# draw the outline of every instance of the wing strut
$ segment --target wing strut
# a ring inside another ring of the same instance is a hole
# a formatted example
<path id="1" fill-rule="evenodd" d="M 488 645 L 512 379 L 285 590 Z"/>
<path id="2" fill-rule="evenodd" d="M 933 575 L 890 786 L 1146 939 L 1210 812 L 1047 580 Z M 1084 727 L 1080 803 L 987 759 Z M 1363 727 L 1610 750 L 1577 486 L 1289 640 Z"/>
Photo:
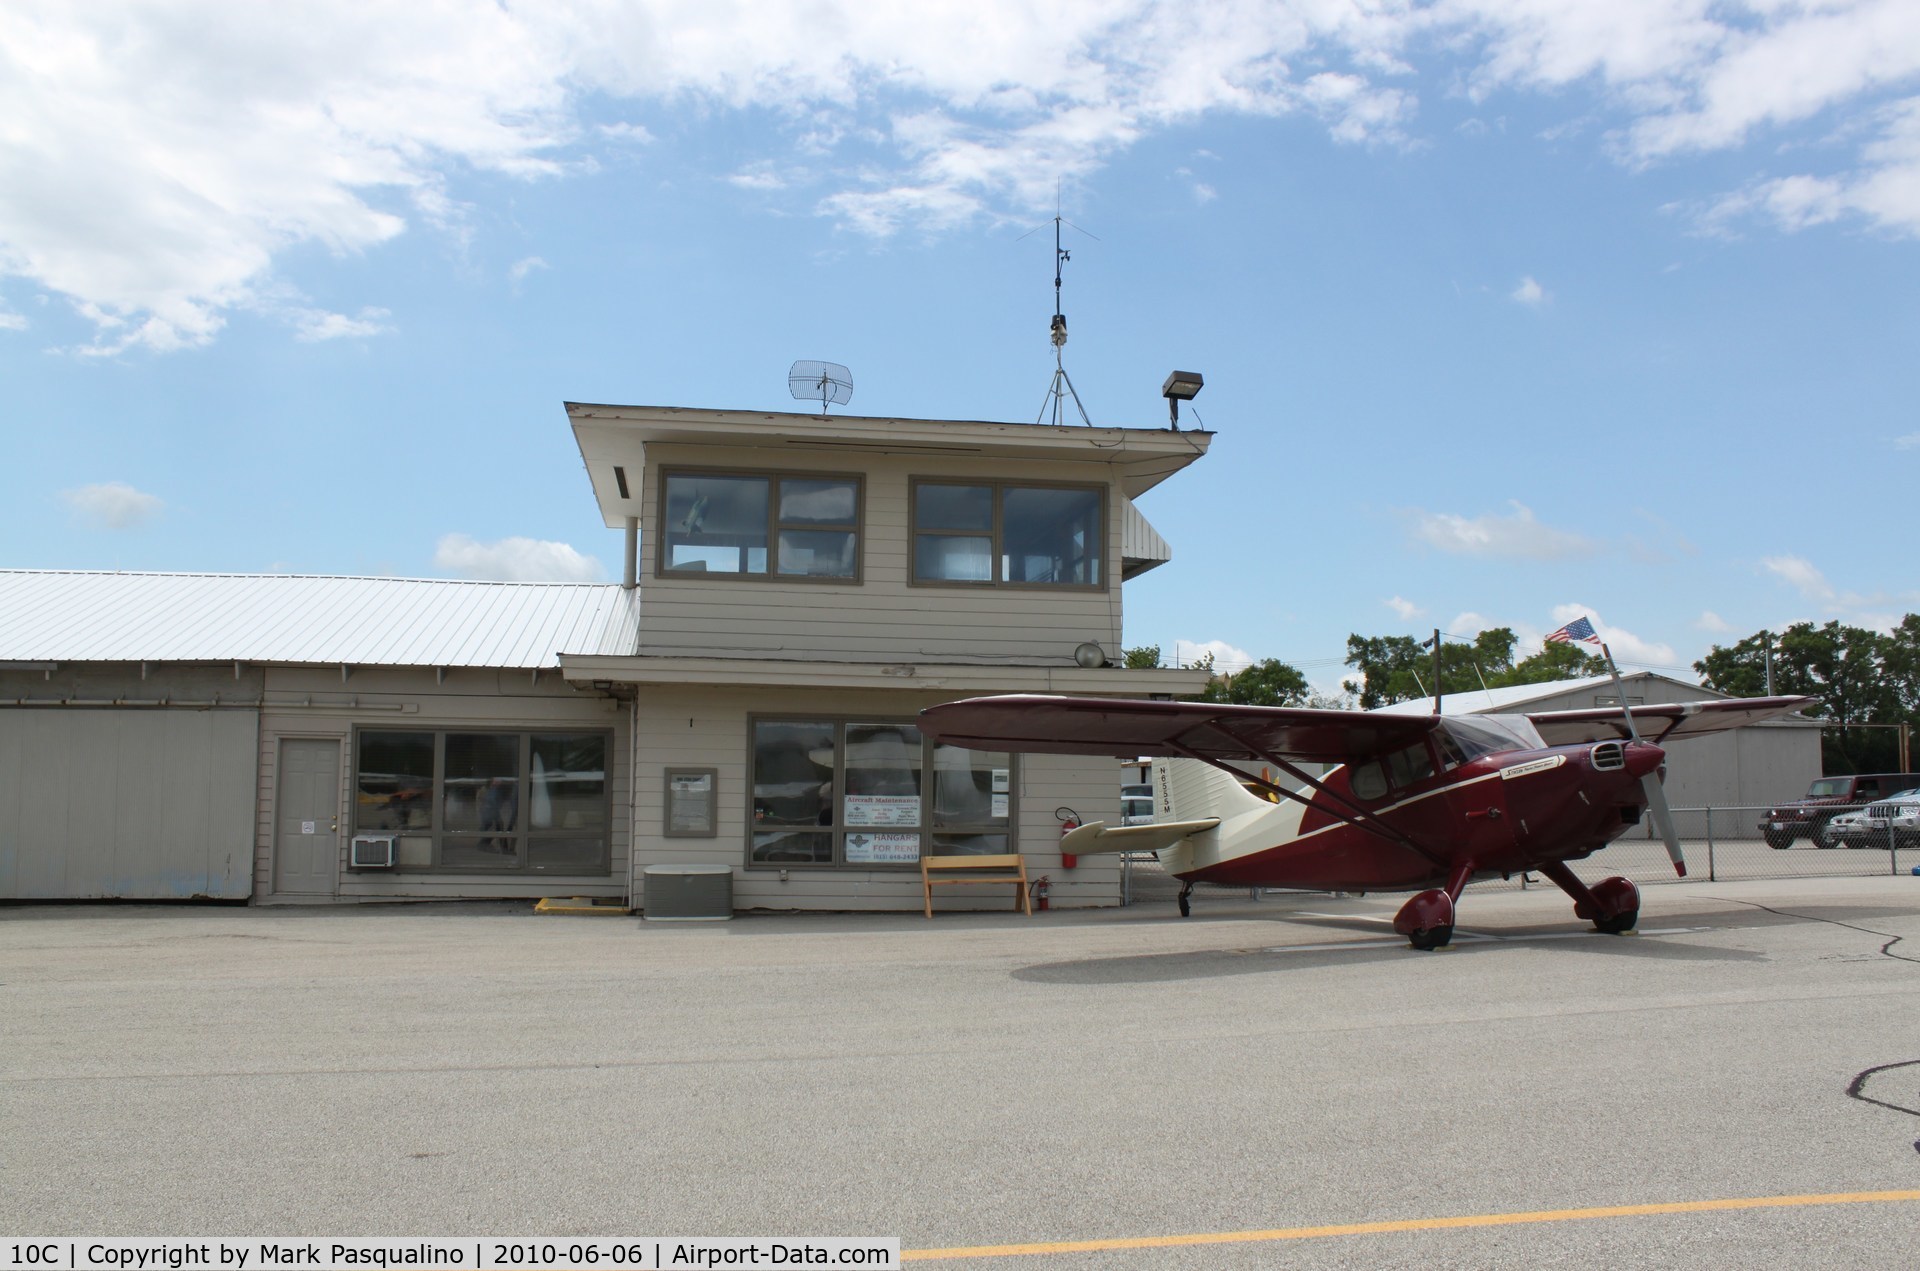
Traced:
<path id="1" fill-rule="evenodd" d="M 1437 867 L 1445 869 L 1446 864 L 1437 853 L 1423 846 L 1285 759 L 1232 733 L 1214 721 L 1205 725 L 1252 750 L 1262 758 L 1335 803 L 1345 805 L 1345 812 L 1341 807 L 1317 804 L 1294 791 L 1234 768 L 1224 762 L 1201 754 L 1177 742 L 1169 742 L 1169 747 L 1188 757 L 1214 766 L 1238 780 L 1250 782 L 1281 797 L 1324 812 L 1345 823 L 1379 835 L 1405 847 Z"/>

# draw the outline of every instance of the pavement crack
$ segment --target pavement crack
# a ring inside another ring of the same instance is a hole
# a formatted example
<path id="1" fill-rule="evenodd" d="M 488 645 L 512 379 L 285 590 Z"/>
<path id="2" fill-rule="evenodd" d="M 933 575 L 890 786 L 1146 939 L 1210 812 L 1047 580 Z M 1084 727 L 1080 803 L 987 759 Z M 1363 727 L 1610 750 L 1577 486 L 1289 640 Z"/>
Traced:
<path id="1" fill-rule="evenodd" d="M 1866 1069 L 1855 1075 L 1845 1091 L 1849 1097 L 1863 1102 L 1916 1117 L 1920 1117 L 1920 1109 L 1872 1097 L 1865 1093 L 1865 1088 L 1869 1080 L 1878 1074 L 1911 1067 L 1920 1066 L 1920 1058 L 1886 1064 Z M 1920 1139 L 1914 1143 L 1915 1151 L 1920 1152 Z"/>
<path id="2" fill-rule="evenodd" d="M 1920 965 L 1920 958 L 1892 951 L 1893 946 L 1902 942 L 1905 937 L 1871 929 L 1829 918 L 1777 909 L 1754 902 L 1725 897 L 1709 897 L 1704 898 L 1728 903 L 1744 905 L 1776 915 L 1806 921 L 1823 922 L 1857 932 L 1885 939 L 1886 943 L 1880 946 L 1879 955 L 1892 959 Z"/>

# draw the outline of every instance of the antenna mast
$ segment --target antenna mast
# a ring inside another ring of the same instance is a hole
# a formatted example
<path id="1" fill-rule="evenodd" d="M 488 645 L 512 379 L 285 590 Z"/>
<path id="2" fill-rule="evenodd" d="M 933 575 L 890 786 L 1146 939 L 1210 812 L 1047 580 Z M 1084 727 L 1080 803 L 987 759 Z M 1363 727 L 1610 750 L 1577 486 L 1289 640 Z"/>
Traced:
<path id="1" fill-rule="evenodd" d="M 1070 252 L 1061 246 L 1061 227 L 1064 221 L 1057 211 L 1053 220 L 1055 231 L 1055 269 L 1054 286 L 1056 294 L 1055 311 L 1052 318 L 1050 339 L 1055 351 L 1056 369 L 1036 424 L 1044 421 L 1051 410 L 1053 425 L 1060 425 L 1065 398 L 1070 396 L 1084 424 L 1091 427 L 1091 422 L 1064 367 L 1063 352 L 1068 336 L 1061 300 L 1063 264 L 1070 259 Z"/>

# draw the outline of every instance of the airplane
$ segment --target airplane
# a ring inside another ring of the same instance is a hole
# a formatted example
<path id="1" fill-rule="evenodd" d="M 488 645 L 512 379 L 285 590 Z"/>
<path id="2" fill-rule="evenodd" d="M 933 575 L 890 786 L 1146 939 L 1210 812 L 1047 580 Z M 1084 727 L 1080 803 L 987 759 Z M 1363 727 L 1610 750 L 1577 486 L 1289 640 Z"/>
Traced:
<path id="1" fill-rule="evenodd" d="M 1068 855 L 1158 850 L 1169 873 L 1181 880 L 1180 914 L 1188 917 L 1193 886 L 1199 882 L 1354 892 L 1415 891 L 1393 920 L 1414 949 L 1435 950 L 1451 942 L 1461 892 L 1473 878 L 1537 871 L 1573 898 L 1575 914 L 1606 934 L 1624 934 L 1636 925 L 1641 899 L 1633 882 L 1616 876 L 1588 886 L 1568 868 L 1627 832 L 1651 804 L 1663 821 L 1664 742 L 1743 726 L 1816 703 L 1812 697 L 1789 696 L 1633 705 L 1630 723 L 1619 706 L 1520 714 L 1420 715 L 1163 701 L 1004 695 L 956 701 L 923 710 L 920 729 L 940 743 L 982 750 L 1155 757 L 1155 821 L 1130 827 L 1091 822 L 1065 834 L 1059 848 Z M 1254 760 L 1291 778 L 1288 785 L 1231 766 Z M 1671 822 L 1660 825 L 1677 872 L 1686 870 Z M 1250 793 L 1243 782 L 1259 787 L 1278 802 Z M 1302 765 L 1334 765 L 1318 776 Z"/>

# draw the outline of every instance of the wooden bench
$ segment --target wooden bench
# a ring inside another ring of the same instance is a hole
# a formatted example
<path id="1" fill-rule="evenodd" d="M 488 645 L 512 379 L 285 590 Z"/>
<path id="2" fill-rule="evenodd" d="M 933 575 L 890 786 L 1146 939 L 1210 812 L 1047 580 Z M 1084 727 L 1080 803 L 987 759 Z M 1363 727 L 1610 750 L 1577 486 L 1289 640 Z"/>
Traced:
<path id="1" fill-rule="evenodd" d="M 934 886 L 974 884 L 1012 884 L 1016 891 L 1015 909 L 1031 916 L 1032 909 L 1023 857 L 1017 854 L 1002 855 L 977 855 L 921 856 L 921 865 L 926 917 L 933 917 L 932 895 Z"/>

